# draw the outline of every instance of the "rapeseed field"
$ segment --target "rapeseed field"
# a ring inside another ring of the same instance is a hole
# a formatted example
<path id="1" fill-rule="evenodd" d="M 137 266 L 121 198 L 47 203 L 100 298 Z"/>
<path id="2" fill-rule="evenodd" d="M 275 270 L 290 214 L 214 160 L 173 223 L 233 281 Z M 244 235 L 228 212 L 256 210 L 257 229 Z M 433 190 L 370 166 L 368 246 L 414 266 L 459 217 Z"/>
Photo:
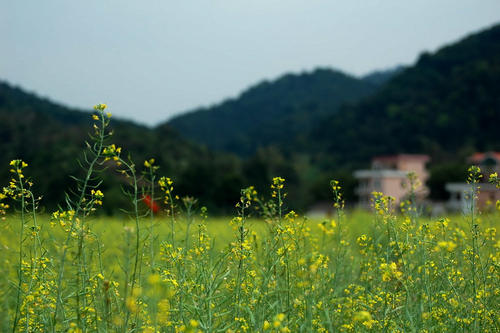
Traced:
<path id="1" fill-rule="evenodd" d="M 480 189 L 481 172 L 476 166 L 469 169 L 468 181 L 473 188 L 469 211 L 464 215 L 431 219 L 423 217 L 413 194 L 419 182 L 411 176 L 408 199 L 396 207 L 392 198 L 379 193 L 373 193 L 371 213 L 345 210 L 341 184 L 331 181 L 333 215 L 325 220 L 308 219 L 295 213 L 286 203 L 286 180 L 279 177 L 272 179 L 268 193 L 260 194 L 252 186 L 242 190 L 232 218 L 209 218 L 207 210 L 195 198 L 177 196 L 174 179 L 162 176 L 151 158 L 138 168 L 112 140 L 108 127 L 111 115 L 105 112 L 106 104 L 95 106 L 93 133 L 82 165 L 86 171 L 59 209 L 49 215 L 39 213 L 40 193 L 33 193 L 28 163 L 20 160 L 11 161 L 12 180 L 0 193 L 0 212 L 3 216 L 0 226 L 0 331 L 5 332 L 415 332 L 496 332 L 500 330 L 500 241 L 496 233 L 500 219 L 498 212 L 480 213 L 474 199 Z M 123 194 L 129 197 L 133 208 L 124 215 L 110 218 L 99 215 L 99 209 L 106 201 L 106 193 L 101 191 L 98 170 L 105 167 L 116 169 L 129 183 Z M 494 173 L 488 180 L 500 187 L 499 177 Z"/>

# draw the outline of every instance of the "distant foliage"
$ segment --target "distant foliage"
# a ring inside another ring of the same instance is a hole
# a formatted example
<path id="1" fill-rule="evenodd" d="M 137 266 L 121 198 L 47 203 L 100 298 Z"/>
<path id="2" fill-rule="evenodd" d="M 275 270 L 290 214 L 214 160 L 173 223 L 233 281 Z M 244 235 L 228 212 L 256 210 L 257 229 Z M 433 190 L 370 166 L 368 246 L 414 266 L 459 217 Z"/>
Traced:
<path id="1" fill-rule="evenodd" d="M 470 36 L 433 54 L 424 53 L 414 66 L 368 75 L 361 80 L 325 70 L 297 76 L 286 76 L 272 83 L 264 83 L 248 91 L 236 99 L 217 106 L 180 116 L 169 123 L 186 136 L 211 147 L 246 155 L 255 151 L 259 147 L 273 146 L 291 158 L 291 163 L 298 163 L 297 154 L 308 156 L 309 166 L 297 165 L 317 175 L 312 184 L 326 175 L 366 166 L 374 155 L 408 153 L 426 153 L 432 156 L 432 170 L 439 170 L 453 163 L 457 168 L 447 177 L 443 174 L 432 177 L 431 192 L 433 197 L 442 200 L 446 198 L 444 183 L 457 180 L 457 169 L 464 175 L 466 157 L 475 151 L 500 150 L 500 139 L 498 128 L 500 120 L 500 24 L 489 29 Z"/>
<path id="2" fill-rule="evenodd" d="M 253 155 L 259 148 L 272 145 L 279 146 L 282 151 L 294 151 L 300 146 L 307 148 L 306 134 L 324 117 L 335 114 L 343 103 L 352 103 L 375 92 L 378 85 L 348 75 L 341 72 L 325 69 L 319 69 L 310 73 L 298 74 L 289 74 L 271 82 L 265 81 L 245 91 L 236 99 L 227 101 L 213 107 L 197 110 L 174 118 L 167 124 L 180 131 L 184 136 L 213 149 L 227 151 L 243 156 Z"/>
<path id="3" fill-rule="evenodd" d="M 350 202 L 355 202 L 353 169 L 367 166 L 374 155 L 402 153 L 425 153 L 432 156 L 430 186 L 433 199 L 446 200 L 445 183 L 464 178 L 466 157 L 475 151 L 500 150 L 500 138 L 498 128 L 500 121 L 500 26 L 498 25 L 430 54 L 423 54 L 414 66 L 389 72 L 377 73 L 358 79 L 339 72 L 323 69 L 301 75 L 287 75 L 273 82 L 264 82 L 248 90 L 236 99 L 180 116 L 155 128 L 149 128 L 125 121 L 115 121 L 112 126 L 116 133 L 114 141 L 132 154 L 137 161 L 154 158 L 163 171 L 179 179 L 178 188 L 181 193 L 189 193 L 199 198 L 213 211 L 230 212 L 232 202 L 240 195 L 236 189 L 254 184 L 260 191 L 278 174 L 286 176 L 293 191 L 288 203 L 300 211 L 327 198 L 328 194 L 321 185 L 331 178 L 340 178 L 345 185 L 345 199 Z M 83 149 L 87 130 L 86 113 L 68 109 L 0 82 L 0 163 L 4 165 L 13 159 L 21 158 L 33 165 L 33 176 L 38 179 L 35 189 L 44 194 L 44 206 L 54 205 L 61 200 L 63 191 L 71 181 L 68 175 L 78 176 L 80 171 L 71 161 Z M 119 188 L 124 179 L 104 170 L 107 174 L 103 186 L 111 191 L 107 196 L 118 208 L 124 204 Z M 0 180 L 8 181 L 8 171 L 0 169 Z M 214 152 L 211 148 L 234 153 Z"/>
<path id="4" fill-rule="evenodd" d="M 408 68 L 388 82 L 378 93 L 365 99 L 356 106 L 347 106 L 317 127 L 312 137 L 313 142 L 321 142 L 318 149 L 322 153 L 326 152 L 335 160 L 362 161 L 373 155 L 400 153 L 429 153 L 437 164 L 447 160 L 459 161 L 474 150 L 483 151 L 500 149 L 500 139 L 498 127 L 500 120 L 500 24 L 488 30 L 471 36 L 455 44 L 442 48 L 434 54 L 423 54 L 414 66 Z"/>
<path id="5" fill-rule="evenodd" d="M 44 193 L 44 206 L 52 208 L 64 198 L 63 194 L 72 182 L 71 176 L 80 176 L 81 172 L 77 164 L 69 162 L 80 156 L 87 139 L 89 113 L 70 109 L 40 98 L 5 83 L 0 83 L 0 163 L 5 165 L 14 159 L 21 158 L 29 162 L 33 167 L 32 176 L 38 180 L 35 190 L 40 193 Z M 204 200 L 209 207 L 229 207 L 239 194 L 237 188 L 244 186 L 240 160 L 235 157 L 224 154 L 213 153 L 204 148 L 188 142 L 167 126 L 151 129 L 128 121 L 114 120 L 110 126 L 114 133 L 113 139 L 116 144 L 131 152 L 138 161 L 153 157 L 164 172 L 186 180 L 177 184 L 183 193 L 191 193 Z M 113 172 L 104 171 L 107 175 L 104 179 L 103 189 L 110 189 L 108 198 L 116 208 L 112 204 L 107 212 L 116 211 L 125 204 L 120 192 L 120 186 L 124 184 L 123 180 Z M 0 179 L 4 184 L 9 178 L 8 170 L 1 168 Z"/>

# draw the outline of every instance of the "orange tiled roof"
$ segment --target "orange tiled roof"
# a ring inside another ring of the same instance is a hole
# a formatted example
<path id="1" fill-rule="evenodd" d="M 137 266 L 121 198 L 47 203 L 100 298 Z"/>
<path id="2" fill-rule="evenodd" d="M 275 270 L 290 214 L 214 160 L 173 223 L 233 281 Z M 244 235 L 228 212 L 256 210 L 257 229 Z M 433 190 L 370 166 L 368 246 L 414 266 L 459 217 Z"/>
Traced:
<path id="1" fill-rule="evenodd" d="M 473 163 L 479 163 L 485 159 L 486 158 L 493 158 L 499 161 L 500 161 L 500 152 L 485 152 L 487 153 L 480 152 L 476 152 L 471 156 L 469 157 L 469 161 Z"/>

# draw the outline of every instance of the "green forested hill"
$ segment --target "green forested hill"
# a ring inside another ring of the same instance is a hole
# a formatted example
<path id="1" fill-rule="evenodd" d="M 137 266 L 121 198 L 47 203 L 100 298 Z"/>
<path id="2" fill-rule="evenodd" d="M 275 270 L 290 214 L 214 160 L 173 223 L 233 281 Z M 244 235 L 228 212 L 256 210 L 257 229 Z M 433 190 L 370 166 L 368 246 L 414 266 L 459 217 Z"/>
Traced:
<path id="1" fill-rule="evenodd" d="M 214 149 L 227 151 L 246 156 L 253 154 L 258 148 L 277 144 L 283 150 L 295 150 L 299 146 L 306 146 L 310 143 L 305 141 L 308 132 L 316 125 L 318 120 L 328 115 L 334 114 L 342 104 L 354 102 L 373 93 L 377 87 L 377 83 L 355 78 L 340 72 L 327 69 L 319 69 L 309 73 L 297 74 L 289 74 L 271 82 L 263 82 L 249 89 L 235 99 L 226 101 L 213 107 L 198 110 L 176 117 L 167 123 L 175 128 L 186 137 Z"/>
<path id="2" fill-rule="evenodd" d="M 237 98 L 213 107 L 197 110 L 174 118 L 168 124 L 177 129 L 185 137 L 214 149 L 229 151 L 245 156 L 251 155 L 260 147 L 275 146 L 288 155 L 292 152 L 325 157 L 331 162 L 352 166 L 366 163 L 373 155 L 403 152 L 432 153 L 435 162 L 449 157 L 462 158 L 474 150 L 500 149 L 499 121 L 500 93 L 500 26 L 498 25 L 443 48 L 432 54 L 424 53 L 413 66 L 374 73 L 359 79 L 335 71 L 323 69 L 301 75 L 287 75 L 275 81 L 262 83 L 250 89 Z"/>
<path id="3" fill-rule="evenodd" d="M 424 53 L 414 65 L 404 68 L 398 67 L 391 71 L 374 73 L 358 80 L 333 71 L 322 70 L 304 75 L 286 76 L 275 82 L 262 84 L 250 90 L 235 100 L 226 102 L 216 107 L 195 112 L 173 119 L 170 123 L 186 136 L 215 148 L 246 154 L 253 152 L 258 146 L 276 146 L 278 151 L 294 157 L 293 165 L 297 166 L 302 174 L 314 175 L 303 182 L 313 187 L 329 175 L 343 174 L 345 181 L 353 184 L 349 175 L 355 168 L 367 166 L 372 157 L 381 154 L 410 153 L 426 153 L 432 156 L 430 186 L 435 198 L 444 198 L 444 182 L 460 180 L 467 156 L 475 151 L 500 150 L 500 25 L 497 25 L 442 48 L 434 53 Z M 328 84 L 333 82 L 342 82 L 342 89 Z"/>
<path id="4" fill-rule="evenodd" d="M 500 24 L 489 29 L 465 38 L 458 42 L 443 48 L 432 54 L 422 54 L 414 66 L 409 67 L 394 77 L 377 93 L 365 99 L 356 105 L 343 106 L 339 112 L 322 121 L 312 132 L 308 140 L 315 143 L 310 153 L 327 165 L 342 165 L 351 169 L 367 164 L 371 157 L 382 154 L 409 153 L 425 153 L 431 155 L 431 177 L 428 184 L 431 189 L 431 198 L 442 199 L 447 196 L 443 186 L 446 182 L 464 180 L 467 156 L 476 151 L 500 150 Z"/>
<path id="5" fill-rule="evenodd" d="M 430 153 L 436 162 L 452 157 L 462 157 L 474 150 L 500 150 L 500 24 L 489 29 L 466 38 L 454 44 L 445 47 L 433 54 L 423 54 L 415 65 L 406 69 L 387 83 L 378 93 L 353 106 L 346 106 L 338 113 L 321 122 L 310 137 L 311 141 L 319 144 L 318 151 L 340 161 L 363 161 L 374 155 L 403 152 Z"/>
<path id="6" fill-rule="evenodd" d="M 63 200 L 64 191 L 74 186 L 74 182 L 70 179 L 70 175 L 82 175 L 76 159 L 81 158 L 92 123 L 90 113 L 69 109 L 4 83 L 0 83 L 0 187 L 6 185 L 10 176 L 8 164 L 11 159 L 21 158 L 30 164 L 26 174 L 32 177 L 35 183 L 35 192 L 43 195 L 42 205 L 52 207 Z M 179 194 L 190 194 L 200 198 L 203 204 L 214 207 L 230 207 L 237 200 L 243 181 L 241 162 L 237 158 L 227 155 L 213 153 L 197 145 L 187 142 L 167 126 L 152 129 L 130 122 L 112 118 L 111 126 L 115 132 L 110 142 L 122 147 L 125 153 L 129 151 L 140 172 L 144 159 L 153 157 L 161 167 L 159 172 L 163 175 L 173 177 Z M 109 170 L 103 175 L 108 209 L 118 208 L 118 203 L 125 200 L 120 190 L 123 180 L 117 176 L 115 172 Z"/>
<path id="7" fill-rule="evenodd" d="M 238 198 L 240 188 L 255 184 L 259 190 L 264 190 L 273 176 L 284 176 L 287 180 L 290 206 L 301 209 L 316 201 L 329 198 L 328 179 L 337 177 L 344 182 L 347 199 L 354 199 L 352 171 L 356 168 L 366 166 L 374 155 L 402 153 L 429 153 L 432 157 L 430 187 L 434 198 L 444 198 L 444 182 L 463 179 L 462 171 L 466 156 L 475 151 L 500 150 L 500 24 L 429 54 L 423 54 L 415 65 L 358 79 L 330 70 L 321 70 L 299 75 L 287 75 L 273 82 L 262 83 L 246 91 L 238 98 L 219 105 L 180 116 L 155 128 L 149 128 L 129 122 L 114 119 L 112 123 L 115 133 L 112 141 L 130 152 L 140 169 L 145 158 L 155 157 L 161 168 L 159 173 L 176 179 L 176 188 L 181 195 L 190 194 L 200 199 L 203 204 L 220 209 L 230 209 Z M 44 202 L 48 207 L 62 201 L 63 191 L 73 183 L 68 175 L 78 175 L 80 171 L 76 159 L 81 153 L 91 125 L 89 113 L 69 109 L 0 82 L 0 186 L 8 182 L 8 161 L 21 157 L 31 165 L 27 174 L 34 178 L 37 192 L 44 195 Z M 112 172 L 107 170 L 104 186 L 108 207 L 117 207 L 123 198 L 118 185 L 124 182 Z M 216 149 L 234 152 L 245 158 L 209 150 L 195 141 Z"/>
<path id="8" fill-rule="evenodd" d="M 304 207 L 310 202 L 309 187 L 303 185 L 303 170 L 307 170 L 301 164 L 285 158 L 277 149 L 261 149 L 253 156 L 245 160 L 230 154 L 212 151 L 200 145 L 187 141 L 168 125 L 150 128 L 112 117 L 111 126 L 114 132 L 109 142 L 122 147 L 125 154 L 130 154 L 140 173 L 145 159 L 154 158 L 160 167 L 159 174 L 171 177 L 175 182 L 175 192 L 182 196 L 189 195 L 199 199 L 200 205 L 205 205 L 214 213 L 231 213 L 240 195 L 240 189 L 255 184 L 260 191 L 267 191 L 271 178 L 280 175 L 286 177 L 288 181 L 287 187 L 290 191 L 290 204 L 299 209 Z M 10 178 L 9 163 L 12 159 L 22 158 L 30 165 L 25 174 L 34 180 L 34 192 L 43 196 L 41 205 L 49 210 L 64 201 L 64 192 L 76 186 L 70 176 L 83 176 L 76 159 L 81 159 L 92 123 L 90 113 L 68 108 L 12 86 L 4 82 L 0 82 L 0 188 L 7 185 Z M 104 180 L 102 188 L 105 195 L 104 206 L 107 212 L 111 212 L 126 207 L 127 198 L 121 193 L 121 186 L 126 185 L 125 180 L 112 170 L 107 170 L 101 175 Z"/>
<path id="9" fill-rule="evenodd" d="M 406 67 L 402 65 L 399 65 L 394 67 L 386 70 L 380 70 L 372 72 L 362 77 L 363 80 L 370 83 L 377 85 L 383 85 L 395 76 L 403 71 Z"/>

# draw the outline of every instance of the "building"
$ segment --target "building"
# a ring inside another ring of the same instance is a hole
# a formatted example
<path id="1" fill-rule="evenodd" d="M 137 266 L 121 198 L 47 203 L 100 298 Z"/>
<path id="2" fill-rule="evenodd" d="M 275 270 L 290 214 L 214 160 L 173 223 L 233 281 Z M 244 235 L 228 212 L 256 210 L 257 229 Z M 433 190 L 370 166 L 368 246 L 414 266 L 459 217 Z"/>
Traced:
<path id="1" fill-rule="evenodd" d="M 374 192 L 380 192 L 395 198 L 396 203 L 400 202 L 407 196 L 409 187 L 408 173 L 414 172 L 421 184 L 416 191 L 417 196 L 422 199 L 426 197 L 429 191 L 425 184 L 429 176 L 426 168 L 426 164 L 430 159 L 428 155 L 405 154 L 375 157 L 372 161 L 371 169 L 365 170 L 358 170 L 353 174 L 359 183 L 356 193 L 359 198 L 359 204 L 364 207 L 370 207 L 372 194 Z"/>
<path id="2" fill-rule="evenodd" d="M 500 152 L 487 152 L 485 153 L 476 153 L 469 157 L 468 162 L 473 165 L 479 166 L 482 172 L 483 177 L 479 185 L 476 206 L 481 209 L 486 208 L 489 204 L 493 204 L 498 200 L 500 200 L 500 189 L 498 189 L 492 184 L 488 184 L 489 175 L 495 172 L 500 173 Z M 450 198 L 447 204 L 447 208 L 451 210 L 467 213 L 471 211 L 472 203 L 472 199 L 471 201 L 473 190 L 472 185 L 465 183 L 449 183 L 445 185 L 445 189 L 450 193 Z"/>
<path id="3" fill-rule="evenodd" d="M 450 198 L 446 204 L 446 208 L 451 211 L 458 211 L 464 213 L 471 212 L 471 198 L 473 193 L 471 185 L 466 183 L 447 183 L 445 186 L 446 191 L 450 193 Z"/>

